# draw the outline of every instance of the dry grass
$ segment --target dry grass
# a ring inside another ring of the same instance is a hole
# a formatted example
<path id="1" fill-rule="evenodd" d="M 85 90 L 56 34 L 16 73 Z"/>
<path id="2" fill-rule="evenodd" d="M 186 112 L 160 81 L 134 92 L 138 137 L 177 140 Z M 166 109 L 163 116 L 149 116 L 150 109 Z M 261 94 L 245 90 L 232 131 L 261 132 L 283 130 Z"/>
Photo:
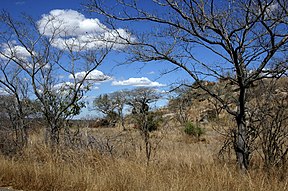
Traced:
<path id="1" fill-rule="evenodd" d="M 152 190 L 166 190 L 176 191 L 187 190 L 193 190 L 202 191 L 211 190 L 215 191 L 220 190 L 248 190 L 277 191 L 288 190 L 288 180 L 285 179 L 281 181 L 276 178 L 278 176 L 269 176 L 260 169 L 251 170 L 248 174 L 240 174 L 231 166 L 217 162 L 214 156 L 218 147 L 213 137 L 209 137 L 209 132 L 205 138 L 207 141 L 198 143 L 185 141 L 184 135 L 176 131 L 172 133 L 170 128 L 169 134 L 162 132 L 158 132 L 154 134 L 155 140 L 160 136 L 162 140 L 152 161 L 149 166 L 146 166 L 144 151 L 141 150 L 141 142 L 137 132 L 126 132 L 120 139 L 128 139 L 128 142 L 121 142 L 121 147 L 115 146 L 118 154 L 112 156 L 104 154 L 100 155 L 98 151 L 94 149 L 81 150 L 63 149 L 53 153 L 49 150 L 35 134 L 32 138 L 32 143 L 25 149 L 21 155 L 13 158 L 0 157 L 0 186 L 11 186 L 15 189 L 44 191 L 59 190 L 101 190 L 105 191 L 114 190 Z M 99 135 L 104 132 L 111 135 L 119 133 L 118 130 L 106 129 L 104 130 L 96 130 Z"/>

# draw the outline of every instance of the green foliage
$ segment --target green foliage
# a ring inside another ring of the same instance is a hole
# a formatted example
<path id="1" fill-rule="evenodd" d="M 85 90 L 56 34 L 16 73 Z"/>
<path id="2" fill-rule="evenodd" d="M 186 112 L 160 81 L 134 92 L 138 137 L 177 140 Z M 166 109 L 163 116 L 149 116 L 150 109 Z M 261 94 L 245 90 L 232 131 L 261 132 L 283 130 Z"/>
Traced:
<path id="1" fill-rule="evenodd" d="M 114 102 L 113 104 L 113 100 L 108 94 L 105 94 L 101 95 L 95 99 L 93 103 L 96 110 L 100 111 L 101 112 L 106 115 L 114 110 L 115 106 Z"/>
<path id="2" fill-rule="evenodd" d="M 115 126 L 117 122 L 119 117 L 117 113 L 115 111 L 111 111 L 108 113 L 107 114 L 105 118 L 108 122 L 109 124 L 109 126 L 114 127 Z"/>
<path id="3" fill-rule="evenodd" d="M 202 135 L 204 134 L 204 129 L 202 128 L 198 125 L 196 125 L 191 122 L 187 122 L 185 125 L 184 132 L 188 135 L 192 136 L 196 136 L 198 138 Z"/>
<path id="4" fill-rule="evenodd" d="M 156 112 L 149 112 L 148 116 L 147 117 L 147 128 L 149 132 L 151 132 L 157 130 L 160 125 L 163 121 L 163 119 L 161 115 Z"/>
<path id="5" fill-rule="evenodd" d="M 93 103 L 95 109 L 103 114 L 104 114 L 105 120 L 107 120 L 109 124 L 109 126 L 114 127 L 116 124 L 118 122 L 122 120 L 123 120 L 123 110 L 125 103 L 126 99 L 125 95 L 126 96 L 124 91 L 117 91 L 119 92 L 115 92 L 108 94 L 103 94 L 99 96 L 96 98 L 95 99 Z"/>

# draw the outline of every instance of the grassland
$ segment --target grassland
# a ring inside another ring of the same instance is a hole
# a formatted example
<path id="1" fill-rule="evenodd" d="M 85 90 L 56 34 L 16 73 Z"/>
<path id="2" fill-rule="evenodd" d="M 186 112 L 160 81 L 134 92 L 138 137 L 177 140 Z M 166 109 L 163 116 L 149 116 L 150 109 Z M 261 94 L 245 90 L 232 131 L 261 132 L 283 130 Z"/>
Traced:
<path id="1" fill-rule="evenodd" d="M 152 159 L 147 167 L 144 151 L 144 145 L 138 131 L 134 129 L 126 131 L 122 131 L 116 128 L 96 129 L 82 129 L 82 138 L 88 135 L 95 135 L 98 141 L 95 147 L 81 148 L 60 146 L 57 150 L 51 152 L 50 147 L 45 146 L 42 136 L 42 131 L 34 132 L 30 137 L 29 145 L 20 153 L 12 157 L 4 156 L 0 156 L 0 187 L 12 187 L 16 189 L 27 190 L 47 191 L 54 190 L 100 190 L 106 191 L 113 190 L 121 190 L 126 191 L 131 190 L 164 191 L 169 190 L 174 191 L 195 190 L 197 191 L 216 190 L 244 190 L 281 191 L 288 190 L 288 183 L 287 176 L 281 179 L 276 172 L 267 173 L 260 167 L 256 165 L 252 165 L 251 170 L 246 174 L 238 172 L 234 165 L 233 157 L 230 161 L 221 161 L 216 157 L 222 142 L 221 137 L 210 128 L 205 126 L 206 132 L 200 142 L 184 134 L 182 127 L 167 127 L 152 133 L 151 141 L 154 148 L 152 154 Z"/>

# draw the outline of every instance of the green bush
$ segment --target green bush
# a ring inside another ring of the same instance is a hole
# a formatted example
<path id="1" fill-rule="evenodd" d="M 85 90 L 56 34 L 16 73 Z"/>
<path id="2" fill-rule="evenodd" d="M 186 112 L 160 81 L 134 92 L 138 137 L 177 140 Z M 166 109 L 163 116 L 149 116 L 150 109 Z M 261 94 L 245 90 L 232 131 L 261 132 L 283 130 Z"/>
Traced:
<path id="1" fill-rule="evenodd" d="M 185 125 L 184 131 L 187 135 L 194 136 L 198 138 L 202 135 L 204 134 L 204 129 L 199 126 L 194 124 L 191 122 L 187 122 Z"/>
<path id="2" fill-rule="evenodd" d="M 160 125 L 161 124 L 163 120 L 161 114 L 160 114 L 156 112 L 150 112 L 147 117 L 147 128 L 149 132 L 151 132 L 157 130 Z"/>

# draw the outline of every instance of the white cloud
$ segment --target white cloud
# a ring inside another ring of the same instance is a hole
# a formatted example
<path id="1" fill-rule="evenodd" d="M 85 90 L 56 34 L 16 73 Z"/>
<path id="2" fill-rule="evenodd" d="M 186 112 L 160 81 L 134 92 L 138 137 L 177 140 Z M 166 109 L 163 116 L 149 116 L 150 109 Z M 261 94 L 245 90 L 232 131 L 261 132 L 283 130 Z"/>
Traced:
<path id="1" fill-rule="evenodd" d="M 129 78 L 128 80 L 118 81 L 114 81 L 113 80 L 112 85 L 117 86 L 129 86 L 146 87 L 158 87 L 167 86 L 164 84 L 162 84 L 158 82 L 154 82 L 150 80 L 146 77 L 143 77 L 139 78 Z"/>
<path id="2" fill-rule="evenodd" d="M 70 82 L 61 82 L 63 83 L 59 83 L 55 85 L 54 84 L 53 90 L 68 90 L 72 88 L 74 88 L 74 84 Z"/>
<path id="3" fill-rule="evenodd" d="M 42 15 L 42 19 L 38 21 L 38 28 L 40 32 L 47 36 L 54 36 L 57 31 L 56 35 L 61 36 L 75 36 L 98 33 L 102 33 L 106 31 L 107 29 L 106 25 L 101 24 L 99 20 L 97 18 L 93 19 L 88 19 L 82 14 L 76 11 L 72 10 L 64 10 L 56 9 L 51 11 L 47 14 Z"/>
<path id="4" fill-rule="evenodd" d="M 75 72 L 75 77 L 71 74 L 69 75 L 69 79 L 74 79 L 74 78 L 80 81 L 83 80 L 84 77 L 86 81 L 89 81 L 98 82 L 110 80 L 111 78 L 110 76 L 106 75 L 102 72 L 98 70 L 94 69 L 96 70 L 91 71 L 87 76 L 87 72 L 85 71 L 80 72 L 76 73 Z"/>
<path id="5" fill-rule="evenodd" d="M 279 8 L 279 4 L 277 3 L 273 3 L 271 4 L 267 7 L 266 12 L 268 16 L 272 16 L 273 13 L 277 12 Z"/>
<path id="6" fill-rule="evenodd" d="M 2 96 L 9 95 L 8 91 L 9 92 L 10 91 L 2 87 L 0 87 L 0 95 Z"/>
<path id="7" fill-rule="evenodd" d="M 60 83 L 53 85 L 50 91 L 55 93 L 59 95 L 69 95 L 70 91 L 71 90 L 72 90 L 79 87 L 79 84 L 76 84 L 76 87 L 74 83 L 70 82 L 60 82 Z M 43 91 L 43 87 L 41 87 L 37 89 L 37 92 L 41 94 L 45 93 Z M 81 89 L 85 90 L 85 86 L 81 87 Z"/>
<path id="8" fill-rule="evenodd" d="M 1 47 L 0 45 L 1 50 L 0 59 L 7 60 L 12 59 L 17 61 L 22 64 L 23 67 L 27 69 L 33 69 L 33 68 L 37 69 L 40 67 L 44 69 L 50 69 L 50 67 L 51 67 L 49 63 L 39 63 L 33 64 L 29 61 L 31 61 L 31 57 L 36 56 L 37 56 L 37 53 L 34 51 L 27 50 L 25 47 L 18 45 L 17 46 L 15 41 L 9 41 L 11 42 L 1 44 Z"/>
<path id="9" fill-rule="evenodd" d="M 101 89 L 97 86 L 95 86 L 90 89 L 94 90 L 97 90 Z"/>
<path id="10" fill-rule="evenodd" d="M 27 50 L 27 49 L 22 46 L 16 45 L 16 42 L 14 41 L 10 41 L 10 42 L 2 44 L 1 47 L 1 58 L 3 59 L 7 59 L 11 58 L 23 61 L 27 61 L 27 57 L 28 59 L 31 55 Z"/>
<path id="11" fill-rule="evenodd" d="M 89 84 L 91 83 L 85 84 L 77 83 L 77 81 L 75 85 L 73 82 L 63 82 L 56 84 L 52 87 L 51 91 L 59 95 L 69 96 L 67 95 L 71 94 L 71 90 L 74 90 L 79 88 L 80 86 L 80 90 L 86 91 L 93 90 L 97 90 L 100 88 L 96 86 L 94 86 L 98 84 Z M 43 93 L 44 92 L 40 90 L 39 93 Z"/>
<path id="12" fill-rule="evenodd" d="M 55 47 L 62 49 L 73 48 L 73 50 L 78 51 L 90 49 L 104 48 L 106 46 L 113 46 L 114 49 L 117 49 L 125 47 L 125 41 L 119 37 L 128 38 L 126 39 L 134 40 L 130 33 L 122 29 L 111 30 L 103 24 L 96 18 L 91 19 L 87 18 L 82 14 L 74 10 L 63 10 L 57 9 L 49 12 L 49 14 L 44 14 L 41 19 L 37 22 L 38 26 L 38 30 L 45 35 L 55 38 L 52 43 Z"/>
<path id="13" fill-rule="evenodd" d="M 261 5 L 256 5 L 259 6 L 263 7 L 260 10 L 260 7 L 256 7 L 258 8 L 258 15 L 263 14 L 266 20 L 267 17 L 272 18 L 276 16 L 279 12 L 282 9 L 279 9 L 279 4 L 276 2 L 271 3 L 267 4 L 267 2 L 263 2 L 263 4 Z M 264 6 L 265 8 L 264 13 L 263 10 Z"/>
<path id="14" fill-rule="evenodd" d="M 65 96 L 65 97 L 70 95 L 71 94 L 71 90 L 73 90 L 79 88 L 80 84 L 76 84 L 76 87 L 74 83 L 70 82 L 62 82 L 57 84 L 56 84 L 52 87 L 51 91 L 55 93 L 56 95 L 61 96 Z M 82 90 L 86 90 L 86 86 L 81 86 L 80 89 Z M 42 93 L 41 91 L 40 93 Z"/>

